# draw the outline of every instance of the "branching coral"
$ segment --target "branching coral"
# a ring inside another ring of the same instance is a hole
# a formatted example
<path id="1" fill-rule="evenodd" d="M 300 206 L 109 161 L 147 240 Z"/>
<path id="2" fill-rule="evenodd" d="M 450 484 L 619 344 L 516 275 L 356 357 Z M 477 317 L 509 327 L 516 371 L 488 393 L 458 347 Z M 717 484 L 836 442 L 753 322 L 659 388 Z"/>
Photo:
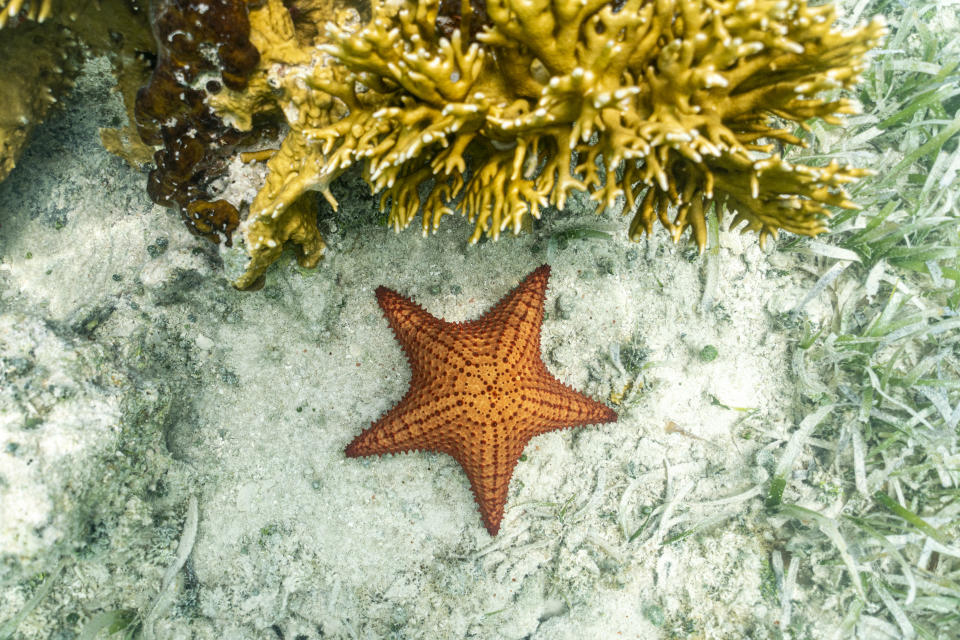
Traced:
<path id="1" fill-rule="evenodd" d="M 335 202 L 326 185 L 319 187 L 314 178 L 324 162 L 310 133 L 315 129 L 342 121 L 347 114 L 346 104 L 334 95 L 353 95 L 347 69 L 326 65 L 325 57 L 316 48 L 319 32 L 314 21 L 338 20 L 345 25 L 357 16 L 354 11 L 337 11 L 331 3 L 307 0 L 299 0 L 293 12 L 279 0 L 269 0 L 260 7 L 250 11 L 251 41 L 261 53 L 260 63 L 243 91 L 227 90 L 210 97 L 209 101 L 216 113 L 239 129 L 246 131 L 254 128 L 253 117 L 273 113 L 286 120 L 290 129 L 278 151 L 267 162 L 269 173 L 265 184 L 251 204 L 251 213 L 241 225 L 251 259 L 244 274 L 235 284 L 241 288 L 250 287 L 279 255 L 288 241 L 298 247 L 298 261 L 305 267 L 313 267 L 322 256 L 325 246 L 317 226 L 316 202 L 312 196 L 313 190 L 321 190 L 331 202 Z M 303 18 L 300 22 L 294 19 L 294 13 Z"/>
<path id="2" fill-rule="evenodd" d="M 39 22 L 43 22 L 53 14 L 53 0 L 38 0 L 31 2 L 31 0 L 0 0 L 0 28 L 3 28 L 11 18 L 23 17 L 25 19 Z"/>
<path id="3" fill-rule="evenodd" d="M 562 208 L 572 191 L 588 190 L 599 209 L 614 205 L 622 195 L 633 215 L 629 235 L 636 240 L 658 220 L 677 241 L 688 227 L 701 249 L 706 240 L 706 212 L 714 202 L 733 214 L 732 224 L 760 233 L 761 242 L 781 229 L 811 236 L 823 230 L 829 206 L 853 208 L 842 187 L 867 172 L 833 163 L 820 167 L 790 164 L 781 157 L 782 144 L 803 144 L 792 129 L 817 116 L 833 124 L 856 109 L 848 99 L 821 97 L 824 92 L 851 87 L 858 79 L 865 55 L 886 33 L 882 18 L 845 32 L 837 28 L 835 8 L 788 0 L 487 0 L 484 11 L 440 11 L 439 0 L 403 1 L 398 10 L 383 2 L 373 7 L 373 19 L 359 30 L 330 22 L 322 50 L 336 62 L 298 62 L 288 50 L 294 36 L 276 45 L 275 75 L 296 78 L 278 92 L 319 104 L 318 95 L 333 96 L 347 111 L 345 118 L 331 118 L 329 110 L 284 109 L 292 131 L 271 163 L 268 181 L 253 205 L 244 231 L 254 261 L 239 285 L 253 281 L 265 262 L 256 258 L 268 245 L 273 255 L 288 237 L 269 232 L 306 190 L 319 190 L 332 200 L 328 187 L 346 168 L 358 162 L 395 228 L 407 227 L 421 212 L 424 233 L 436 229 L 442 216 L 459 208 L 475 225 L 472 243 L 485 234 L 495 239 L 505 230 L 520 231 L 528 213 L 536 218 L 547 204 Z"/>
<path id="4" fill-rule="evenodd" d="M 831 166 L 824 169 L 790 166 L 774 154 L 774 141 L 800 143 L 792 133 L 772 123 L 771 115 L 800 123 L 815 115 L 834 121 L 834 114 L 852 112 L 850 101 L 814 99 L 821 90 L 849 86 L 861 70 L 860 58 L 884 32 L 881 20 L 847 34 L 834 29 L 834 7 L 782 1 L 728 2 L 626 0 L 622 5 L 602 1 L 536 0 L 532 2 L 493 0 L 486 5 L 492 27 L 478 36 L 481 45 L 435 37 L 435 5 L 420 3 L 401 10 L 394 21 L 376 19 L 357 35 L 336 31 L 337 45 L 329 49 L 373 87 L 399 86 L 418 100 L 417 110 L 398 105 L 379 110 L 377 133 L 353 145 L 344 140 L 330 155 L 334 167 L 367 156 L 371 182 L 394 201 L 393 223 L 405 227 L 417 212 L 413 191 L 426 166 L 436 173 L 440 191 L 446 183 L 454 196 L 463 193 L 465 210 L 476 223 L 474 242 L 483 231 L 495 237 L 508 226 L 518 231 L 524 215 L 549 202 L 561 208 L 571 191 L 585 188 L 604 207 L 623 194 L 629 207 L 646 190 L 630 232 L 651 231 L 655 214 L 676 239 L 690 225 L 699 245 L 704 243 L 703 212 L 712 197 L 722 198 L 750 228 L 766 235 L 781 227 L 801 234 L 821 231 L 824 205 L 851 206 L 838 187 L 863 172 Z M 462 160 L 466 140 L 487 143 L 469 181 L 465 181 Z M 670 203 L 679 207 L 675 218 L 668 217 Z M 337 144 L 328 133 L 323 140 Z"/>

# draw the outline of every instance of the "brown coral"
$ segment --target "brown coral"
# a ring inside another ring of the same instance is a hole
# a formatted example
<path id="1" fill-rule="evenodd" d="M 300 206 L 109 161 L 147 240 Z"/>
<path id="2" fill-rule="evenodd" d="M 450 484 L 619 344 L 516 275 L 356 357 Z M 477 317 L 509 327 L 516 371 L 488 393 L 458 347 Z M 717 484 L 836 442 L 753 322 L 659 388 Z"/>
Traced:
<path id="1" fill-rule="evenodd" d="M 5 179 L 15 165 L 34 126 L 43 120 L 49 110 L 72 85 L 73 75 L 70 71 L 68 62 L 74 48 L 64 29 L 56 25 L 42 25 L 30 23 L 11 31 L 0 33 L 0 58 L 4 63 L 4 71 L 0 78 L 0 180 Z"/>
<path id="2" fill-rule="evenodd" d="M 158 48 L 157 63 L 150 82 L 137 96 L 136 117 L 140 135 L 147 144 L 164 146 L 155 155 L 156 168 L 149 174 L 148 193 L 153 201 L 166 206 L 177 206 L 186 225 L 194 233 L 215 242 L 225 240 L 228 245 L 239 221 L 239 214 L 234 206 L 223 200 L 214 200 L 208 185 L 222 168 L 222 162 L 233 150 L 234 146 L 248 137 L 226 124 L 212 112 L 206 103 L 207 95 L 217 93 L 224 86 L 234 89 L 245 88 L 247 75 L 258 65 L 259 53 L 249 40 L 249 25 L 246 0 L 208 0 L 198 3 L 181 0 L 162 0 L 155 5 L 152 25 Z"/>

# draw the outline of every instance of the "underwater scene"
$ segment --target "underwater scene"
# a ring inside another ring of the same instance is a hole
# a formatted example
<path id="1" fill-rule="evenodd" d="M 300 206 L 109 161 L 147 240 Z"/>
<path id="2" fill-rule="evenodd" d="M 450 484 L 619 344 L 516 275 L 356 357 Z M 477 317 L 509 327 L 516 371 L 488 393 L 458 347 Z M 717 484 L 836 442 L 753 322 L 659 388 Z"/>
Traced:
<path id="1" fill-rule="evenodd" d="M 960 0 L 0 0 L 0 640 L 316 640 L 322 639 L 607 640 L 955 640 L 960 637 Z"/>

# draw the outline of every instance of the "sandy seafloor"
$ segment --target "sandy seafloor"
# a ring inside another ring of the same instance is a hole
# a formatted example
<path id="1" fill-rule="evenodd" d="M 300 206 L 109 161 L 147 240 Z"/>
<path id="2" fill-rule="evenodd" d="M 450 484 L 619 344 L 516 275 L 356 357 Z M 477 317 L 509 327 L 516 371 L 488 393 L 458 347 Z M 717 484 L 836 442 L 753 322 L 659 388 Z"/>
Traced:
<path id="1" fill-rule="evenodd" d="M 707 264 L 685 240 L 675 247 L 661 229 L 654 240 L 631 244 L 618 214 L 548 212 L 531 234 L 467 246 L 468 222 L 448 216 L 439 233 L 425 239 L 415 228 L 399 234 L 378 225 L 371 197 L 358 188 L 341 188 L 342 211 L 321 221 L 329 251 L 317 270 L 304 271 L 286 254 L 258 292 L 236 292 L 226 278 L 239 258 L 187 233 L 175 213 L 149 203 L 144 176 L 101 148 L 97 128 L 118 125 L 124 116 L 104 61 L 90 61 L 67 107 L 41 126 L 13 174 L 0 187 L 0 468 L 0 624 L 21 610 L 43 580 L 53 580 L 51 591 L 20 624 L 15 639 L 76 638 L 94 614 L 127 609 L 156 638 L 775 638 L 780 606 L 768 566 L 773 539 L 756 516 L 764 508 L 759 490 L 774 459 L 758 442 L 782 437 L 795 427 L 789 334 L 781 321 L 812 283 L 790 254 L 760 251 L 755 237 L 722 231 L 718 296 L 709 310 L 700 309 Z M 532 270 L 547 260 L 553 266 L 542 338 L 543 360 L 558 379 L 617 408 L 619 423 L 546 434 L 532 441 L 513 478 L 501 533 L 492 539 L 483 527 L 464 474 L 451 458 L 431 453 L 352 461 L 342 454 L 347 443 L 404 395 L 410 372 L 372 293 L 379 284 L 396 289 L 447 320 L 466 320 L 482 313 Z M 154 605 L 184 530 L 191 495 L 199 506 L 195 545 L 159 605 Z M 574 226 L 610 230 L 610 238 L 556 240 Z M 638 531 L 649 508 L 668 503 L 666 523 Z M 711 363 L 699 356 L 708 344 L 719 354 Z"/>

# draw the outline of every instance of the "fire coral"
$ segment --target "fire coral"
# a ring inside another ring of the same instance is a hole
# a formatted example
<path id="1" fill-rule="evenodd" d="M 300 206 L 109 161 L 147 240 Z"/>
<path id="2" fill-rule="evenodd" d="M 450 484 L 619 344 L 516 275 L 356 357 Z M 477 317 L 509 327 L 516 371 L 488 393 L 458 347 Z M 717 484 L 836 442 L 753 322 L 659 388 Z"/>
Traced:
<path id="1" fill-rule="evenodd" d="M 25 19 L 43 22 L 53 14 L 52 0 L 45 0 L 32 2 L 29 0 L 0 0 L 0 28 L 3 28 L 11 17 L 17 18 L 22 16 Z"/>
<path id="2" fill-rule="evenodd" d="M 818 167 L 787 163 L 780 154 L 783 144 L 804 144 L 794 131 L 812 117 L 841 124 L 839 116 L 857 112 L 854 103 L 833 91 L 853 87 L 864 67 L 864 56 L 887 32 L 882 17 L 847 31 L 838 27 L 835 7 L 790 0 L 500 0 L 454 2 L 431 0 L 373 3 L 372 18 L 363 27 L 329 21 L 316 42 L 299 41 L 288 11 L 277 12 L 278 0 L 251 11 L 251 42 L 267 44 L 261 63 L 291 131 L 268 164 L 269 176 L 241 227 L 252 259 L 238 286 L 252 285 L 287 241 L 301 245 L 301 259 L 312 263 L 324 247 L 315 230 L 315 210 L 296 203 L 309 191 L 319 191 L 335 205 L 328 186 L 351 165 L 361 162 L 363 175 L 398 231 L 420 215 L 424 234 L 437 229 L 441 216 L 460 209 L 475 225 L 470 241 L 521 230 L 528 215 L 538 218 L 546 205 L 562 208 L 572 191 L 587 190 L 600 211 L 624 198 L 632 240 L 651 232 L 657 219 L 677 241 L 688 227 L 701 250 L 706 242 L 706 214 L 712 204 L 764 240 L 782 229 L 811 236 L 824 230 L 828 207 L 855 208 L 842 187 L 868 172 L 834 163 Z M 226 91 L 214 107 L 243 126 L 243 108 L 264 109 L 265 93 L 256 98 Z"/>

